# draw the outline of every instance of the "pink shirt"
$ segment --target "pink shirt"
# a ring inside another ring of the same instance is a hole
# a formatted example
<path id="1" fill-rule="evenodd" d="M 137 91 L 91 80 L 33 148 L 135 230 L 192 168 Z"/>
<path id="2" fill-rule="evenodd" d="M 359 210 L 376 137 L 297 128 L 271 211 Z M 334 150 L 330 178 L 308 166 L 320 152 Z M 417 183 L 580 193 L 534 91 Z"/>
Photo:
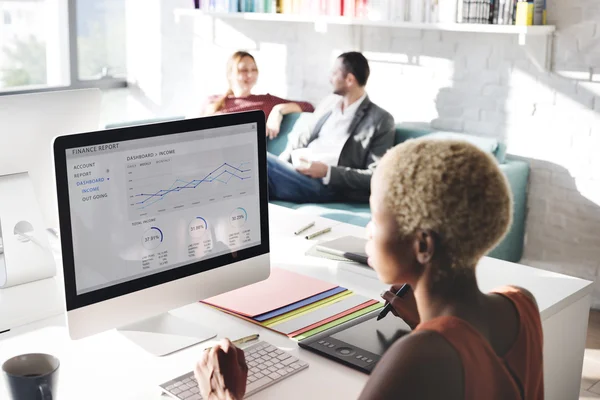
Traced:
<path id="1" fill-rule="evenodd" d="M 252 95 L 241 98 L 237 98 L 233 96 L 228 96 L 222 107 L 216 114 L 222 114 L 258 110 L 262 110 L 265 114 L 266 118 L 268 118 L 274 106 L 279 104 L 294 103 L 300 107 L 303 112 L 314 112 L 314 107 L 311 103 L 283 99 L 269 94 L 263 95 Z M 221 99 L 222 95 L 215 95 L 209 97 L 202 107 L 201 112 L 203 116 L 207 106 Z"/>

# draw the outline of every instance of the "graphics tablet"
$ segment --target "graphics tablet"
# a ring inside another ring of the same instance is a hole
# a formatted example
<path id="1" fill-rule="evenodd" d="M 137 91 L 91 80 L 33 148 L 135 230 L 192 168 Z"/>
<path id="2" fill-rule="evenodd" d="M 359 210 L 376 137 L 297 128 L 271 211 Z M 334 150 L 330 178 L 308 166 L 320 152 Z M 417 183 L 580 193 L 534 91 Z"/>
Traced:
<path id="1" fill-rule="evenodd" d="M 313 352 L 367 374 L 370 374 L 387 349 L 397 340 L 411 331 L 410 327 L 401 319 L 391 314 L 379 321 L 375 320 L 380 310 L 355 319 L 339 326 L 299 342 L 299 346 Z"/>

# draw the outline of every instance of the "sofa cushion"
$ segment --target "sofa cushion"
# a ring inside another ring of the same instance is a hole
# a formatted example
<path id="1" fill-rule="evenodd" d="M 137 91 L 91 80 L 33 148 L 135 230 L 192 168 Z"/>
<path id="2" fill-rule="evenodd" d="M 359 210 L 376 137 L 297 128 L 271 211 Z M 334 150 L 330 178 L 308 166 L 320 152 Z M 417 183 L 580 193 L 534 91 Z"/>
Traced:
<path id="1" fill-rule="evenodd" d="M 407 140 L 424 137 L 435 139 L 449 139 L 464 140 L 476 146 L 482 150 L 493 155 L 500 165 L 505 162 L 506 148 L 504 144 L 493 138 L 485 138 L 463 133 L 444 131 L 439 131 L 423 127 L 413 127 L 401 125 L 397 125 L 396 129 L 395 144 L 399 144 Z"/>
<path id="2" fill-rule="evenodd" d="M 293 113 L 284 116 L 280 129 L 280 134 L 275 139 L 267 141 L 267 151 L 272 154 L 278 156 L 284 151 L 288 143 L 288 141 L 296 139 L 298 134 L 304 129 L 308 129 L 309 124 L 312 119 L 312 113 Z"/>

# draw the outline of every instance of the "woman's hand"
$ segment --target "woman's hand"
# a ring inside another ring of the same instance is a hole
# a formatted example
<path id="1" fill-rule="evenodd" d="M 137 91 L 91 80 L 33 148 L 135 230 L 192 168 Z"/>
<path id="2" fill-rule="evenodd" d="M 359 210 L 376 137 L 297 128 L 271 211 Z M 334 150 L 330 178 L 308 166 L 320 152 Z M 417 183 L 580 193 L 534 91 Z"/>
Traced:
<path id="1" fill-rule="evenodd" d="M 394 294 L 400 289 L 400 286 L 393 286 L 390 290 L 383 292 L 381 295 L 384 299 L 392 305 L 392 313 L 401 318 L 414 330 L 420 322 L 420 317 L 418 311 L 416 302 L 412 288 L 409 288 L 402 297 L 399 297 Z"/>
<path id="2" fill-rule="evenodd" d="M 200 393 L 205 400 L 242 400 L 246 390 L 246 384 L 248 369 L 245 359 L 244 352 L 231 343 L 228 339 L 224 339 L 218 344 L 212 348 L 205 350 L 197 364 L 194 373 L 199 386 Z"/>
<path id="3" fill-rule="evenodd" d="M 280 131 L 281 125 L 283 118 L 282 109 L 279 105 L 274 107 L 270 113 L 266 123 L 266 133 L 268 138 L 272 140 L 277 137 Z"/>

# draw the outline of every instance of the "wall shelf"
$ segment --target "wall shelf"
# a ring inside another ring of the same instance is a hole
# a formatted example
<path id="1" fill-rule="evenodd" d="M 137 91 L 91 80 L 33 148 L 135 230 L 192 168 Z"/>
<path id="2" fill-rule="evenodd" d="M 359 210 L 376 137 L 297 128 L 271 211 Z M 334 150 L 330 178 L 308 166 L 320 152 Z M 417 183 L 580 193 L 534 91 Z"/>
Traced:
<path id="1" fill-rule="evenodd" d="M 195 9 L 179 9 L 175 11 L 176 17 L 187 16 L 209 16 L 222 19 L 238 19 L 254 21 L 283 22 L 313 23 L 317 25 L 341 25 L 360 26 L 381 27 L 405 29 L 428 30 L 455 32 L 487 33 L 498 34 L 539 35 L 537 36 L 550 35 L 555 31 L 555 26 L 550 25 L 538 26 L 525 26 L 478 24 L 438 23 L 420 23 L 393 21 L 380 21 L 343 17 L 302 15 L 292 14 L 260 13 L 230 13 L 206 12 Z"/>

